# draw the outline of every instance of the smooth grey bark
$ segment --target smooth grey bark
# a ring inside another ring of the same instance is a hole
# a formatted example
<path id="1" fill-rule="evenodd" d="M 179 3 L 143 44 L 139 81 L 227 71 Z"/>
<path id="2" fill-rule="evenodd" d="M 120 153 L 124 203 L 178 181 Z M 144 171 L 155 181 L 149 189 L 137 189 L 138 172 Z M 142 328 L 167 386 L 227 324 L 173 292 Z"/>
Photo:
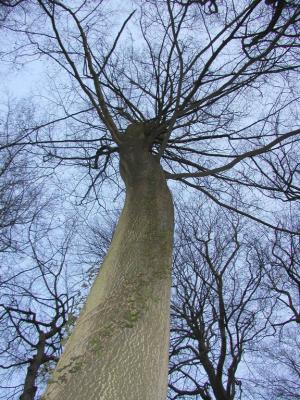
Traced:
<path id="1" fill-rule="evenodd" d="M 173 204 L 164 174 L 158 162 L 150 152 L 147 138 L 142 124 L 129 126 L 120 145 L 120 171 L 126 187 L 126 198 L 124 207 L 109 250 L 83 310 L 50 382 L 43 399 L 48 400 L 165 400 L 167 393 L 170 288 L 171 284 L 171 261 L 173 234 Z"/>

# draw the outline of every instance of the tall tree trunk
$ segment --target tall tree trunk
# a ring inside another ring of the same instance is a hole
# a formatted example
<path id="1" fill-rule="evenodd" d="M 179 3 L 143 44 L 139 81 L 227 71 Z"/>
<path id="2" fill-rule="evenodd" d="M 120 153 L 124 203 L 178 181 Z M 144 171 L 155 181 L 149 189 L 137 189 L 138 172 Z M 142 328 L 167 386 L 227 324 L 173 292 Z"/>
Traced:
<path id="1" fill-rule="evenodd" d="M 154 156 L 149 153 L 147 139 L 140 125 L 133 125 L 127 130 L 120 148 L 120 171 L 126 186 L 126 197 L 125 204 L 108 253 L 75 328 L 68 342 L 43 399 L 50 400 L 165 400 L 167 391 L 170 286 L 171 282 L 171 260 L 173 233 L 173 204 L 163 171 Z"/>

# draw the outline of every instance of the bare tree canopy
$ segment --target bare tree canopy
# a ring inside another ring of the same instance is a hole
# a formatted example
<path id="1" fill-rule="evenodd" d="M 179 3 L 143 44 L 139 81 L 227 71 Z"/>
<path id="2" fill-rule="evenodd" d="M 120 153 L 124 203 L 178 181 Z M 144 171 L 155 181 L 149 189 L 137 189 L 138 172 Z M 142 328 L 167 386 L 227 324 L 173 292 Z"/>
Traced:
<path id="1" fill-rule="evenodd" d="M 114 21 L 112 38 L 107 36 L 106 31 L 109 25 L 108 7 L 99 2 L 95 8 L 88 1 L 74 7 L 67 2 L 52 1 L 48 2 L 38 1 L 32 17 L 27 15 L 25 27 L 22 17 L 7 23 L 7 28 L 16 32 L 16 39 L 21 47 L 13 53 L 15 62 L 43 56 L 57 65 L 60 76 L 69 77 L 71 96 L 61 93 L 55 111 L 58 118 L 44 123 L 25 143 L 35 143 L 44 148 L 47 160 L 76 162 L 89 168 L 93 186 L 98 185 L 107 176 L 114 175 L 117 167 L 115 161 L 126 127 L 131 124 L 144 124 L 149 148 L 156 157 L 160 158 L 168 179 L 175 180 L 196 188 L 207 195 L 209 199 L 230 209 L 234 208 L 231 188 L 241 187 L 244 199 L 263 195 L 284 200 L 299 199 L 297 148 L 299 133 L 295 109 L 298 99 L 297 75 L 299 67 L 299 7 L 293 2 L 274 2 L 273 7 L 263 1 L 227 3 L 210 2 L 218 5 L 218 14 L 206 15 L 200 2 L 149 1 L 137 2 L 136 8 L 119 22 Z M 49 136 L 49 127 L 65 119 L 70 121 L 66 128 L 73 131 L 63 135 L 53 128 Z M 273 225 L 264 217 L 238 208 L 239 213 L 245 214 L 268 225 Z M 280 17 L 270 26 L 276 7 L 281 7 Z M 141 37 L 137 43 L 133 41 L 134 35 Z"/>
<path id="2" fill-rule="evenodd" d="M 256 321 L 252 309 L 241 321 L 239 312 L 245 311 L 244 302 L 252 303 L 252 294 L 261 287 L 262 275 L 268 277 L 268 286 L 293 313 L 291 320 L 279 319 L 271 324 L 273 330 L 298 321 L 298 312 L 292 292 L 299 283 L 295 257 L 287 254 L 287 242 L 298 245 L 299 224 L 291 218 L 299 209 L 300 184 L 299 179 L 299 72 L 300 4 L 291 0 L 266 1 L 262 0 L 223 1 L 201 0 L 137 0 L 130 2 L 32 0 L 15 2 L 2 2 L 1 9 L 8 10 L 1 19 L 1 31 L 8 39 L 1 47 L 1 60 L 19 69 L 24 65 L 39 66 L 40 76 L 47 74 L 48 80 L 42 78 L 30 124 L 20 127 L 18 134 L 1 145 L 1 150 L 33 154 L 37 170 L 44 170 L 48 176 L 71 176 L 63 188 L 75 204 L 85 204 L 90 213 L 109 206 L 125 192 L 125 204 L 110 247 L 93 287 L 46 392 L 45 399 L 54 400 L 64 395 L 66 400 L 83 398 L 113 400 L 122 396 L 128 400 L 139 398 L 165 400 L 166 390 L 172 243 L 174 222 L 171 189 L 175 193 L 180 190 L 183 199 L 195 191 L 212 204 L 239 218 L 245 218 L 275 234 L 273 250 L 252 246 L 249 251 L 245 246 L 244 261 L 250 267 L 238 272 L 244 275 L 241 299 L 232 284 L 231 294 L 236 293 L 238 305 L 233 301 L 225 302 L 222 286 L 226 284 L 225 270 L 233 275 L 235 254 L 240 245 L 237 233 L 239 225 L 232 225 L 233 238 L 225 252 L 233 263 L 217 264 L 224 273 L 220 275 L 211 261 L 218 256 L 217 250 L 211 254 L 209 247 L 210 237 L 203 233 L 199 260 L 206 268 L 195 267 L 192 276 L 202 282 L 195 299 L 201 318 L 205 318 L 204 304 L 207 300 L 213 314 L 214 306 L 211 293 L 218 298 L 220 315 L 211 320 L 221 338 L 211 353 L 215 363 L 201 355 L 202 367 L 218 380 L 218 389 L 213 390 L 215 398 L 234 398 L 238 385 L 234 375 L 248 335 L 240 339 L 233 329 L 253 327 Z M 275 264 L 279 273 L 288 276 L 290 287 L 286 295 L 272 268 Z M 209 392 L 205 382 L 193 382 L 201 397 L 209 400 Z M 247 261 L 256 252 L 264 263 L 264 269 Z M 226 339 L 231 341 L 231 359 L 224 355 Z M 184 316 L 191 330 L 200 328 L 189 317 Z M 261 327 L 270 323 L 267 311 Z M 227 382 L 220 378 L 227 367 Z M 172 390 L 182 396 L 179 388 L 174 384 Z M 206 295 L 204 300 L 197 297 L 202 291 Z M 265 311 L 262 299 L 259 310 Z M 202 335 L 196 337 L 201 346 Z M 208 293 L 204 286 L 210 281 Z"/>

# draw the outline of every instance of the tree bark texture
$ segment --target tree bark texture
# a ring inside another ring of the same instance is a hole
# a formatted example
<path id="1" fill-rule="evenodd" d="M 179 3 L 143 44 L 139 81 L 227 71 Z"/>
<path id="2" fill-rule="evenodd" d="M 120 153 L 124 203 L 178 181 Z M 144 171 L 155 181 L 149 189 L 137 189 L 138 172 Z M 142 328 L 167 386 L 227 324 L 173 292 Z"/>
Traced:
<path id="1" fill-rule="evenodd" d="M 159 163 L 149 151 L 149 146 L 142 125 L 131 125 L 127 130 L 120 146 L 120 172 L 126 187 L 126 198 L 124 207 L 109 250 L 73 332 L 44 395 L 43 400 L 165 400 L 167 393 L 170 288 L 171 284 L 171 261 L 173 234 L 173 204 L 164 174 Z"/>

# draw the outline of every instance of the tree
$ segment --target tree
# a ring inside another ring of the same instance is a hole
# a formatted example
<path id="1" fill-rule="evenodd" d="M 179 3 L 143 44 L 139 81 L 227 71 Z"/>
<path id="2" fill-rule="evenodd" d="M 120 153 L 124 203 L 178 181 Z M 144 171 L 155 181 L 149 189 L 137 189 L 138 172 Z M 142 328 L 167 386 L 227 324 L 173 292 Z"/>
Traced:
<path id="1" fill-rule="evenodd" d="M 256 349 L 256 358 L 257 370 L 254 375 L 257 390 L 253 390 L 255 398 L 270 399 L 289 399 L 294 400 L 299 398 L 299 375 L 300 369 L 299 361 L 300 357 L 299 350 L 299 330 L 300 326 L 299 311 L 299 295 L 300 291 L 299 268 L 299 237 L 281 232 L 273 232 L 273 235 L 266 235 L 266 241 L 255 245 L 258 261 L 263 267 L 266 273 L 265 287 L 268 293 L 272 293 L 276 301 L 276 307 L 270 322 L 276 333 L 272 339 Z M 293 216 L 291 223 L 296 227 L 299 223 L 298 216 Z M 264 365 L 270 366 L 267 370 Z"/>
<path id="2" fill-rule="evenodd" d="M 46 173 L 35 168 L 38 158 L 28 153 L 24 146 L 13 146 L 26 138 L 28 129 L 34 111 L 28 104 L 9 101 L 1 106 L 0 161 L 1 170 L 0 177 L 1 211 L 0 216 L 0 327 L 1 334 L 0 345 L 1 363 L 0 361 L 1 391 L 0 398 L 15 398 L 18 394 L 22 400 L 33 400 L 40 392 L 51 370 L 58 360 L 62 349 L 62 341 L 73 325 L 82 297 L 79 296 L 78 290 L 71 289 L 76 280 L 68 277 L 69 254 L 72 248 L 72 263 L 76 258 L 72 247 L 75 236 L 75 227 L 65 214 L 62 222 L 55 216 L 62 201 L 58 195 L 53 196 L 47 180 L 47 189 L 44 184 Z M 73 265 L 72 275 L 77 271 Z"/>
<path id="3" fill-rule="evenodd" d="M 75 299 L 75 293 L 71 293 L 66 282 L 66 259 L 70 244 L 70 236 L 57 249 L 57 243 L 50 242 L 50 230 L 41 237 L 39 232 L 30 232 L 31 257 L 28 253 L 27 267 L 15 272 L 1 281 L 0 326 L 2 339 L 0 344 L 1 356 L 0 370 L 3 384 L 2 388 L 6 388 L 5 394 L 10 398 L 19 393 L 21 400 L 33 400 L 38 392 L 38 384 L 46 380 L 59 359 L 61 353 L 63 340 L 68 330 L 73 325 L 78 303 Z M 46 243 L 47 241 L 45 254 L 41 254 L 41 245 Z"/>
<path id="4" fill-rule="evenodd" d="M 36 0 L 31 2 L 32 11 L 25 21 L 17 16 L 3 25 L 15 36 L 14 62 L 19 62 L 44 56 L 54 63 L 62 77 L 55 84 L 58 92 L 48 109 L 56 118 L 47 120 L 21 144 L 44 151 L 44 161 L 59 169 L 63 164 L 85 166 L 92 181 L 83 199 L 91 198 L 93 193 L 100 199 L 102 189 L 110 182 L 118 182 L 119 173 L 124 182 L 126 193 L 125 205 L 115 232 L 110 249 L 45 395 L 45 399 L 103 398 L 107 400 L 121 398 L 166 399 L 168 350 L 169 302 L 173 224 L 173 205 L 166 179 L 200 191 L 212 202 L 278 231 L 296 233 L 282 221 L 276 225 L 261 205 L 261 199 L 286 190 L 269 179 L 272 164 L 281 150 L 296 152 L 300 133 L 297 116 L 291 121 L 298 90 L 295 77 L 299 68 L 299 6 L 291 1 L 273 3 L 274 7 L 262 0 L 218 3 L 218 13 L 208 12 L 200 5 L 209 2 L 146 1 L 137 3 L 137 9 L 128 11 L 118 29 L 109 5 L 102 3 Z M 291 168 L 285 171 L 288 176 L 289 188 L 297 187 L 296 161 L 291 157 Z M 138 28 L 143 43 L 132 38 Z M 132 20 L 137 24 L 128 32 Z"/>
<path id="5" fill-rule="evenodd" d="M 275 301 L 264 289 L 265 272 L 260 263 L 255 262 L 255 248 L 251 244 L 251 225 L 229 213 L 204 206 L 200 209 L 192 206 L 187 209 L 180 209 L 179 214 L 178 229 L 175 242 L 173 292 L 171 307 L 171 329 L 169 399 L 192 397 L 207 400 L 230 400 L 244 396 L 249 390 L 245 368 L 247 361 L 251 359 L 254 345 L 263 343 L 265 339 L 274 334 L 271 324 Z"/>
<path id="6" fill-rule="evenodd" d="M 191 204 L 177 207 L 177 224 L 174 247 L 173 286 L 171 306 L 171 325 L 169 399 L 191 398 L 212 399 L 296 399 L 299 391 L 299 354 L 297 344 L 299 332 L 298 310 L 299 294 L 298 273 L 299 267 L 297 237 L 281 232 L 269 232 L 229 213 L 214 209 L 200 198 L 196 200 L 192 198 Z M 292 223 L 296 227 L 299 219 L 294 216 Z M 201 207 L 194 206 L 201 203 Z"/>

